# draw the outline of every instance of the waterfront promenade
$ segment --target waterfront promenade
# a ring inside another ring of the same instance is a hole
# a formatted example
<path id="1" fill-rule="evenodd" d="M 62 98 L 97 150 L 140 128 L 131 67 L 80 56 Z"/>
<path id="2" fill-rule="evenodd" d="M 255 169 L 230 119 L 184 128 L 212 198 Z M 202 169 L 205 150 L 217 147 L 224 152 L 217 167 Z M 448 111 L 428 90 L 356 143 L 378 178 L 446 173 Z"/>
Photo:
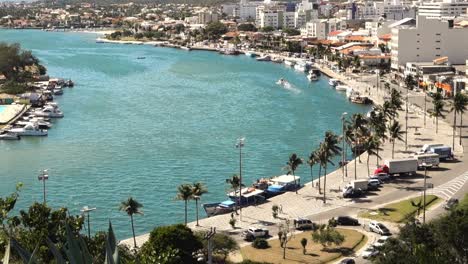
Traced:
<path id="1" fill-rule="evenodd" d="M 216 226 L 218 232 L 225 232 L 233 235 L 240 240 L 239 234 L 249 226 L 254 225 L 260 225 L 271 229 L 273 236 L 276 229 L 274 225 L 285 219 L 292 219 L 296 217 L 307 217 L 317 222 L 325 223 L 330 217 L 340 215 L 356 215 L 359 211 L 372 209 L 379 205 L 419 194 L 422 189 L 422 182 L 423 176 L 419 174 L 414 176 L 398 177 L 391 183 L 386 184 L 377 192 L 373 192 L 362 198 L 354 199 L 342 199 L 341 194 L 341 188 L 348 182 L 356 178 L 363 179 L 368 178 L 367 154 L 363 153 L 360 157 L 361 162 L 356 163 L 356 175 L 353 161 L 347 165 L 347 171 L 348 177 L 343 177 L 343 171 L 339 169 L 327 175 L 327 200 L 325 205 L 316 187 L 317 180 L 315 180 L 312 187 L 311 183 L 306 184 L 297 194 L 290 192 L 272 198 L 264 204 L 243 208 L 242 217 L 236 215 L 237 222 L 235 230 L 228 224 L 231 214 L 216 216 L 199 220 L 200 226 L 196 227 L 194 221 L 188 225 L 195 230 L 201 230 Z M 424 128 L 423 111 L 414 105 L 409 105 L 408 118 L 408 139 L 407 150 L 404 142 L 399 141 L 395 142 L 395 158 L 404 158 L 416 151 L 423 145 L 429 143 L 441 143 L 452 146 L 452 129 L 448 123 L 439 120 L 438 134 L 435 133 L 435 119 L 428 117 Z M 320 69 L 329 76 L 339 79 L 355 89 L 360 91 L 362 95 L 368 96 L 377 104 L 381 104 L 388 92 L 383 89 L 377 90 L 364 83 L 360 83 L 345 76 L 336 74 L 325 67 L 319 65 Z M 465 165 L 456 161 L 448 163 L 441 163 L 440 169 L 431 171 L 428 182 L 438 186 L 459 175 L 457 173 L 467 169 Z M 380 154 L 383 159 L 391 159 L 391 143 L 386 141 Z M 460 161 L 464 161 L 463 149 L 460 145 L 456 145 L 454 150 L 455 156 Z M 282 206 L 282 211 L 277 219 L 272 218 L 272 205 Z M 369 161 L 370 173 L 377 167 L 376 156 L 371 156 Z M 137 236 L 137 243 L 140 247 L 148 238 L 148 234 Z M 405 130 L 405 111 L 400 111 L 398 120 Z M 311 180 L 311 175 L 300 175 L 303 183 Z M 120 242 L 132 246 L 132 239 L 127 239 Z"/>

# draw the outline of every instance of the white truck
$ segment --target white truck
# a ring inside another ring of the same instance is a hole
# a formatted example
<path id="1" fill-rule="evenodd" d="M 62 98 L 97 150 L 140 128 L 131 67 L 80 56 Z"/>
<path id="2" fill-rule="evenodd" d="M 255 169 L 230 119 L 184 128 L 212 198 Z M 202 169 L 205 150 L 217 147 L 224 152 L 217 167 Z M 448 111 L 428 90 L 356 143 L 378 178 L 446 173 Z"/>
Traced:
<path id="1" fill-rule="evenodd" d="M 440 147 L 445 145 L 442 144 L 424 144 L 423 146 L 418 153 L 419 154 L 425 153 L 429 151 L 430 148 L 435 147 Z"/>
<path id="2" fill-rule="evenodd" d="M 420 169 L 424 169 L 424 166 L 433 168 L 434 167 L 438 167 L 440 162 L 439 155 L 435 153 L 428 153 L 424 154 L 416 154 L 412 156 L 412 158 L 416 158 L 418 161 L 418 168 Z"/>
<path id="3" fill-rule="evenodd" d="M 347 187 L 351 187 L 356 190 L 359 189 L 363 191 L 366 191 L 368 188 L 368 179 L 362 179 L 360 180 L 354 180 L 349 183 Z"/>
<path id="4" fill-rule="evenodd" d="M 415 174 L 417 170 L 418 166 L 418 160 L 415 158 L 408 158 L 404 159 L 401 159 L 385 160 L 384 164 L 388 167 L 388 171 L 387 173 L 391 175 L 400 174 L 398 175 L 407 174 Z"/>

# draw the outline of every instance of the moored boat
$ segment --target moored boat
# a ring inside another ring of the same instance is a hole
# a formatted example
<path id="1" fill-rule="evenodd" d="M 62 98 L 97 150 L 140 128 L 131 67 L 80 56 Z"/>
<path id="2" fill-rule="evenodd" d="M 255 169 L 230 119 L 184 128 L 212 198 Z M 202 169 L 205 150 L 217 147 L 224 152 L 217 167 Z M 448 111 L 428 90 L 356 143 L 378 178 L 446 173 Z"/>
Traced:
<path id="1" fill-rule="evenodd" d="M 34 115 L 40 117 L 59 118 L 65 117 L 64 116 L 63 112 L 58 109 L 58 108 L 51 105 L 47 105 L 42 109 L 37 111 L 37 110 L 33 112 Z"/>
<path id="2" fill-rule="evenodd" d="M 289 60 L 284 60 L 284 64 L 288 66 L 291 66 L 292 67 L 296 64 L 295 61 Z"/>
<path id="3" fill-rule="evenodd" d="M 279 57 L 275 57 L 271 59 L 272 62 L 277 63 L 282 63 L 283 61 L 283 59 Z"/>
<path id="4" fill-rule="evenodd" d="M 22 138 L 16 133 L 11 132 L 7 131 L 0 133 L 0 140 L 18 140 Z"/>
<path id="5" fill-rule="evenodd" d="M 318 77 L 315 73 L 311 72 L 307 75 L 307 77 L 309 80 L 310 81 L 317 81 L 318 79 Z"/>
<path id="6" fill-rule="evenodd" d="M 265 56 L 261 56 L 255 59 L 258 61 L 269 61 L 271 60 L 271 56 L 267 55 L 263 55 Z"/>
<path id="7" fill-rule="evenodd" d="M 38 126 L 33 123 L 30 123 L 25 126 L 26 127 L 20 128 L 13 128 L 7 131 L 14 133 L 20 136 L 46 136 L 48 135 L 48 131 L 43 129 L 38 128 Z"/>
<path id="8" fill-rule="evenodd" d="M 231 200 L 225 200 L 227 201 L 216 203 L 212 203 L 204 204 L 202 205 L 208 217 L 210 217 L 216 215 L 224 214 L 229 213 L 234 211 L 236 207 L 236 203 Z"/>
<path id="9" fill-rule="evenodd" d="M 329 85 L 334 87 L 338 85 L 340 81 L 337 79 L 330 79 L 328 83 L 329 83 Z"/>
<path id="10" fill-rule="evenodd" d="M 342 91 L 346 92 L 349 88 L 350 90 L 350 87 L 345 85 L 338 85 L 334 88 L 338 91 Z"/>
<path id="11" fill-rule="evenodd" d="M 269 181 L 269 185 L 266 191 L 267 196 L 269 197 L 277 195 L 283 193 L 287 191 L 293 191 L 300 187 L 301 186 L 300 182 L 300 178 L 299 176 L 291 175 L 280 175 L 282 176 L 277 176 L 270 179 Z"/>

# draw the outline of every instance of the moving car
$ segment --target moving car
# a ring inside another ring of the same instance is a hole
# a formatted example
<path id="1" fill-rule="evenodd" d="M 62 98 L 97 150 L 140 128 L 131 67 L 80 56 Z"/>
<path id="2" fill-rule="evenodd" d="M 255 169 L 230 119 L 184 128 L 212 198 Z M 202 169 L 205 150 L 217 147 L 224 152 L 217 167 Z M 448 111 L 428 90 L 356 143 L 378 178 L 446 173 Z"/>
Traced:
<path id="1" fill-rule="evenodd" d="M 349 226 L 356 226 L 360 225 L 358 220 L 354 218 L 347 216 L 338 216 L 336 220 L 336 222 L 338 225 Z"/>
<path id="2" fill-rule="evenodd" d="M 378 248 L 379 247 L 383 246 L 390 237 L 391 236 L 381 236 L 374 244 L 373 242 L 373 246 Z"/>
<path id="3" fill-rule="evenodd" d="M 258 227 L 249 227 L 244 233 L 244 239 L 248 241 L 251 241 L 259 237 L 267 237 L 269 236 L 269 232 L 267 229 Z"/>
<path id="4" fill-rule="evenodd" d="M 337 264 L 355 264 L 355 263 L 354 259 L 350 258 L 346 258 L 342 260 Z"/>
<path id="5" fill-rule="evenodd" d="M 446 203 L 444 206 L 444 209 L 449 210 L 457 206 L 459 202 L 459 200 L 455 198 L 450 198 Z"/>
<path id="6" fill-rule="evenodd" d="M 380 223 L 376 221 L 371 221 L 369 224 L 369 228 L 371 232 L 374 232 L 379 234 L 382 235 L 386 236 L 391 235 L 391 234 L 388 228 L 381 223 Z"/>
<path id="7" fill-rule="evenodd" d="M 362 254 L 360 255 L 365 259 L 372 258 L 378 255 L 379 253 L 379 252 L 375 247 L 371 245 L 372 246 L 370 246 L 364 250 Z"/>
<path id="8" fill-rule="evenodd" d="M 314 224 L 311 220 L 304 218 L 296 218 L 298 219 L 294 219 L 294 227 L 298 230 L 303 230 L 314 229 L 315 225 Z"/>

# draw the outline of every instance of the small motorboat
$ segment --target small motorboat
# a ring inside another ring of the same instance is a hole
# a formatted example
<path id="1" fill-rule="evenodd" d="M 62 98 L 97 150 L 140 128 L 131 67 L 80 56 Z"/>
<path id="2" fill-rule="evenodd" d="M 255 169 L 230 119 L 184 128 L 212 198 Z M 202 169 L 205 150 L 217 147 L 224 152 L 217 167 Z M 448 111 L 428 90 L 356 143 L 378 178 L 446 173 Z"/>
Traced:
<path id="1" fill-rule="evenodd" d="M 365 96 L 355 96 L 350 98 L 351 102 L 358 104 L 371 104 L 372 102 L 372 100 Z"/>
<path id="2" fill-rule="evenodd" d="M 65 86 L 69 87 L 71 87 L 69 88 L 74 87 L 74 82 L 70 79 L 65 82 Z"/>
<path id="3" fill-rule="evenodd" d="M 271 56 L 267 55 L 263 55 L 265 56 L 262 56 L 258 58 L 255 59 L 258 61 L 271 61 Z"/>
<path id="4" fill-rule="evenodd" d="M 271 59 L 272 62 L 277 63 L 283 63 L 283 59 L 279 57 L 275 57 Z"/>
<path id="5" fill-rule="evenodd" d="M 256 54 L 252 52 L 247 51 L 243 53 L 245 54 L 245 55 L 249 57 L 255 57 L 256 55 Z"/>
<path id="6" fill-rule="evenodd" d="M 13 128 L 9 130 L 9 132 L 14 133 L 20 136 L 46 136 L 48 135 L 48 131 L 44 129 L 40 129 L 37 125 L 33 123 L 30 123 L 23 128 Z"/>
<path id="7" fill-rule="evenodd" d="M 346 92 L 349 88 L 350 90 L 350 87 L 345 85 L 338 85 L 334 88 L 338 91 L 341 91 Z"/>
<path id="8" fill-rule="evenodd" d="M 295 61 L 289 60 L 284 60 L 284 64 L 288 66 L 292 67 L 296 64 Z"/>
<path id="9" fill-rule="evenodd" d="M 0 140 L 18 140 L 22 138 L 18 135 L 18 134 L 11 132 L 7 131 L 0 134 Z"/>
<path id="10" fill-rule="evenodd" d="M 37 110 L 33 112 L 34 115 L 38 117 L 58 118 L 60 118 L 64 117 L 64 116 L 63 112 L 58 109 L 58 107 L 55 107 L 51 105 L 47 105 L 41 110 L 37 111 Z"/>
<path id="11" fill-rule="evenodd" d="M 142 59 L 146 59 L 146 57 L 137 57 L 137 59 L 141 60 Z"/>
<path id="12" fill-rule="evenodd" d="M 315 73 L 311 72 L 312 73 L 309 73 L 307 77 L 309 80 L 310 81 L 318 81 L 318 77 Z"/>
<path id="13" fill-rule="evenodd" d="M 61 86 L 56 86 L 53 90 L 53 94 L 56 95 L 63 95 L 63 90 Z"/>
<path id="14" fill-rule="evenodd" d="M 182 50 L 191 51 L 191 47 L 187 46 L 182 46 L 180 47 Z"/>
<path id="15" fill-rule="evenodd" d="M 330 79 L 329 81 L 329 85 L 334 87 L 338 85 L 339 84 L 339 80 L 337 79 Z"/>
<path id="16" fill-rule="evenodd" d="M 289 82 L 284 79 L 285 78 L 281 78 L 275 83 L 282 86 L 290 86 Z"/>

